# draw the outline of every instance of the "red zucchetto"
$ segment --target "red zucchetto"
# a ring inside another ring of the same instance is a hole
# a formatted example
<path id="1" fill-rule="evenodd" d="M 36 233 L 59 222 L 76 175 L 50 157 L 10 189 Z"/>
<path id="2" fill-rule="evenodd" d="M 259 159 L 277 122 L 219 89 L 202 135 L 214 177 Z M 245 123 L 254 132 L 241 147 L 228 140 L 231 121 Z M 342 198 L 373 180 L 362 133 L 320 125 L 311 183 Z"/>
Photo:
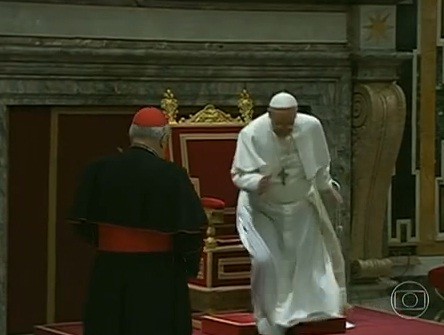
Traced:
<path id="1" fill-rule="evenodd" d="M 133 117 L 132 124 L 141 127 L 163 127 L 168 124 L 168 120 L 164 113 L 160 109 L 153 107 L 144 107 L 137 112 Z"/>

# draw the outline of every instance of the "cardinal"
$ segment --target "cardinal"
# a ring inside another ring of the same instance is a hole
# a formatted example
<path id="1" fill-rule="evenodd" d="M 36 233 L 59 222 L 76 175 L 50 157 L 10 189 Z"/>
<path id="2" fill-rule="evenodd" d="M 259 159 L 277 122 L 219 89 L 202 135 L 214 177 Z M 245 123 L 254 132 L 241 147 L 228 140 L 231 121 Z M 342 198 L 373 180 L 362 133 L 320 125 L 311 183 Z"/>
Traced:
<path id="1" fill-rule="evenodd" d="M 168 335 L 192 335 L 191 311 L 187 283 L 189 278 L 197 277 L 203 244 L 203 228 L 208 224 L 204 207 L 194 188 L 186 171 L 174 163 L 165 160 L 165 146 L 170 134 L 167 118 L 161 110 L 151 107 L 144 107 L 136 113 L 129 128 L 130 147 L 113 155 L 98 159 L 88 165 L 82 175 L 69 218 L 78 234 L 98 249 L 90 281 L 90 286 L 85 305 L 83 322 L 85 335 L 138 335 L 145 334 Z"/>

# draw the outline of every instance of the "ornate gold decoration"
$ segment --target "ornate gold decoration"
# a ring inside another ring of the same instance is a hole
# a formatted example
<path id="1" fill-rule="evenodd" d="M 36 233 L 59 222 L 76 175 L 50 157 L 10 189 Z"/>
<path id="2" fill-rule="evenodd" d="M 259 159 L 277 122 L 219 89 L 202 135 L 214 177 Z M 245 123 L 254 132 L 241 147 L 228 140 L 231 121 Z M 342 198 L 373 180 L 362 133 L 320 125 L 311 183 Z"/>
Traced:
<path id="1" fill-rule="evenodd" d="M 374 259 L 360 260 L 356 260 L 351 263 L 351 274 L 354 280 L 364 279 L 376 279 L 380 277 L 390 277 L 393 264 L 391 260 L 387 258 L 383 259 Z"/>
<path id="2" fill-rule="evenodd" d="M 168 118 L 170 124 L 190 124 L 194 123 L 217 124 L 244 124 L 248 123 L 252 120 L 254 103 L 246 89 L 242 91 L 238 100 L 238 105 L 240 116 L 234 117 L 211 104 L 208 104 L 202 109 L 196 113 L 185 117 L 181 117 L 178 122 L 177 119 L 179 104 L 171 89 L 167 89 L 161 102 L 161 107 Z"/>
<path id="3" fill-rule="evenodd" d="M 387 32 L 395 27 L 388 25 L 387 21 L 391 14 L 387 12 L 384 16 L 382 13 L 376 13 L 368 18 L 370 22 L 370 24 L 363 27 L 368 30 L 368 34 L 367 41 L 373 40 L 379 41 L 387 38 Z"/>
<path id="4" fill-rule="evenodd" d="M 207 105 L 201 110 L 195 114 L 189 117 L 189 119 L 181 118 L 180 123 L 243 123 L 243 119 L 239 116 L 234 118 L 229 114 L 217 108 L 212 104 Z"/>
<path id="5" fill-rule="evenodd" d="M 208 219 L 208 227 L 206 233 L 205 245 L 205 249 L 208 250 L 215 249 L 217 246 L 216 233 L 216 229 L 215 225 L 224 223 L 224 214 L 223 210 L 222 210 L 205 209 L 206 214 Z"/>
<path id="6" fill-rule="evenodd" d="M 199 271 L 197 277 L 197 279 L 203 280 L 204 278 L 204 270 L 205 272 L 204 263 L 204 259 L 202 256 L 199 263 Z"/>
<path id="7" fill-rule="evenodd" d="M 206 250 L 210 250 L 213 249 L 217 247 L 217 242 L 215 238 L 216 231 L 214 226 L 211 224 L 209 224 L 206 232 L 205 247 Z"/>
<path id="8" fill-rule="evenodd" d="M 212 216 L 212 210 L 205 209 L 205 212 L 207 216 L 208 222 L 208 226 L 206 231 L 205 248 L 206 250 L 210 250 L 216 248 L 217 246 L 217 242 L 215 237 L 216 233 L 216 230 L 214 226 L 214 223 L 211 218 Z"/>
<path id="9" fill-rule="evenodd" d="M 253 101 L 250 96 L 246 89 L 243 89 L 242 93 L 241 91 L 240 97 L 238 101 L 238 107 L 243 120 L 245 123 L 249 123 L 252 119 L 253 115 L 253 108 L 254 106 Z"/>
<path id="10" fill-rule="evenodd" d="M 174 95 L 170 89 L 166 89 L 168 90 L 164 93 L 164 97 L 161 101 L 161 107 L 164 111 L 168 118 L 169 123 L 177 123 L 176 119 L 178 112 L 178 102 Z"/>
<path id="11" fill-rule="evenodd" d="M 381 259 L 383 255 L 384 226 L 386 215 L 387 196 L 400 147 L 404 128 L 406 113 L 405 97 L 401 88 L 396 83 L 369 83 L 356 85 L 354 89 L 352 129 L 353 133 L 352 146 L 353 153 L 352 176 L 352 190 L 353 200 L 351 238 L 351 260 Z"/>

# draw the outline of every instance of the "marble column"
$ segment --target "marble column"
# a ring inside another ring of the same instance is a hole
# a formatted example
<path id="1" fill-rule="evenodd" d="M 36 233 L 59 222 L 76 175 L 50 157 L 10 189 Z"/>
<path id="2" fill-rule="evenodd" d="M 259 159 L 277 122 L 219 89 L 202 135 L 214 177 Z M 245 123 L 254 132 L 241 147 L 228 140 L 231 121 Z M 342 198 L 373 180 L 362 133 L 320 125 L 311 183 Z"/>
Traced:
<path id="1" fill-rule="evenodd" d="M 372 282 L 376 285 L 381 282 L 381 278 L 390 276 L 392 263 L 383 253 L 386 224 L 386 215 L 388 192 L 394 172 L 403 134 L 406 114 L 406 105 L 404 93 L 396 83 L 398 67 L 402 61 L 411 55 L 396 53 L 395 48 L 396 6 L 374 6 L 355 6 L 354 11 L 354 72 L 352 142 L 352 204 L 351 253 L 351 282 Z M 382 286 L 378 288 L 386 291 L 387 287 Z"/>
<path id="2" fill-rule="evenodd" d="M 0 334 L 6 334 L 7 331 L 6 326 L 7 303 L 6 299 L 7 283 L 7 179 L 8 157 L 8 126 L 7 128 L 8 118 L 6 106 L 0 103 Z"/>

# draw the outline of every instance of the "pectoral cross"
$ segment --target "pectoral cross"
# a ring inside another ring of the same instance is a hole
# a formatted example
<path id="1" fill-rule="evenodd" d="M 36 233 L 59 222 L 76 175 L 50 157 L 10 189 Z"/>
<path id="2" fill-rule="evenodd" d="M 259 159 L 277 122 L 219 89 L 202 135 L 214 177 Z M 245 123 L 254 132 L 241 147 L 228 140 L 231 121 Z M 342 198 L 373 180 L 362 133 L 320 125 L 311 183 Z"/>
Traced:
<path id="1" fill-rule="evenodd" d="M 281 181 L 282 185 L 286 185 L 286 179 L 288 176 L 288 175 L 285 170 L 286 169 L 282 168 L 278 175 L 281 179 Z"/>

